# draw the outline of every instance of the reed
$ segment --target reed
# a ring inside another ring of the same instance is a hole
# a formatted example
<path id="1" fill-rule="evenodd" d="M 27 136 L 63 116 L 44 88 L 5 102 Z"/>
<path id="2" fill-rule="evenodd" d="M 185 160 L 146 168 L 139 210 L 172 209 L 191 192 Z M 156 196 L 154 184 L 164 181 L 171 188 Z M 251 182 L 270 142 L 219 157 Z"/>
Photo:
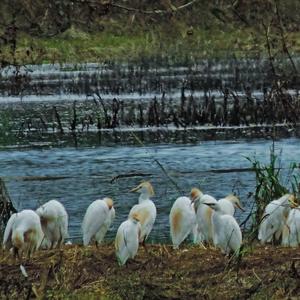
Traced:
<path id="1" fill-rule="evenodd" d="M 293 162 L 287 169 L 282 166 L 280 158 L 280 152 L 278 155 L 275 151 L 274 143 L 270 150 L 270 156 L 269 161 L 266 165 L 262 163 L 256 158 L 245 157 L 251 163 L 253 171 L 255 172 L 256 181 L 256 185 L 254 193 L 255 209 L 252 227 L 253 231 L 257 231 L 258 226 L 261 222 L 265 207 L 272 201 L 279 198 L 287 193 L 293 193 L 297 196 L 299 196 L 300 189 L 299 182 L 300 177 L 299 166 Z"/>

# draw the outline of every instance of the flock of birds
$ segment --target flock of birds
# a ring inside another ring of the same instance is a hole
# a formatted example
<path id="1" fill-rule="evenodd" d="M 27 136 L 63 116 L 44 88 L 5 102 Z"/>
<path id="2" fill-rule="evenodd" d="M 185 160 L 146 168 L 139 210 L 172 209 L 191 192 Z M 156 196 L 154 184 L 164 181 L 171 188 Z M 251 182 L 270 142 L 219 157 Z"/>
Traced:
<path id="1" fill-rule="evenodd" d="M 195 243 L 212 243 L 225 254 L 233 253 L 238 254 L 242 243 L 242 232 L 234 216 L 235 208 L 243 209 L 238 198 L 232 194 L 217 201 L 214 197 L 202 193 L 198 188 L 193 188 L 188 198 L 184 196 L 177 198 L 172 207 L 169 215 L 171 240 L 175 249 L 192 233 Z M 50 200 L 35 211 L 27 209 L 11 215 L 4 232 L 3 247 L 13 253 L 15 257 L 25 254 L 29 258 L 31 254 L 40 248 L 50 249 L 60 247 L 68 236 L 68 215 L 63 205 L 58 200 Z M 155 194 L 151 182 L 145 181 L 130 191 L 140 193 L 138 204 L 134 205 L 129 212 L 128 219 L 119 226 L 115 239 L 115 252 L 120 265 L 124 265 L 129 258 L 134 258 L 137 253 L 140 244 L 145 246 L 145 242 L 153 227 L 157 213 L 156 207 L 151 198 Z M 259 230 L 258 239 L 263 243 L 270 242 L 274 239 L 282 238 L 282 244 L 288 246 L 298 246 L 300 239 L 300 210 L 296 207 L 295 198 L 292 194 L 286 194 L 279 199 L 272 201 L 266 206 Z M 91 203 L 87 209 L 82 223 L 83 245 L 86 246 L 93 242 L 98 246 L 103 240 L 115 217 L 115 211 L 112 198 L 105 198 Z"/>

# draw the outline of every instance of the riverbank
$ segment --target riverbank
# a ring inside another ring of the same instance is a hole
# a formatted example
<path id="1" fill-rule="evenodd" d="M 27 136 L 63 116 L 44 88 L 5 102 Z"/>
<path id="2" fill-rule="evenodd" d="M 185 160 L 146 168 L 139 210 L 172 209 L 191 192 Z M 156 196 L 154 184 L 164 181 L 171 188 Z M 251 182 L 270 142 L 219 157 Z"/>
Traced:
<path id="1" fill-rule="evenodd" d="M 65 1 L 64 5 L 55 4 L 49 5 L 41 0 L 39 4 L 20 4 L 22 8 L 14 23 L 9 23 L 14 17 L 14 8 L 4 4 L 0 4 L 0 16 L 5 20 L 0 26 L 0 36 L 4 40 L 0 58 L 1 64 L 21 64 L 61 63 L 70 62 L 74 63 L 95 62 L 130 62 L 139 64 L 164 65 L 168 63 L 179 65 L 193 65 L 198 59 L 213 58 L 259 58 L 272 56 L 273 59 L 286 55 L 286 49 L 292 57 L 300 54 L 300 35 L 297 12 L 299 8 L 297 1 L 291 1 L 279 7 L 275 3 L 248 2 L 238 1 L 233 4 L 219 3 L 213 3 L 209 1 L 156 1 L 152 3 L 145 1 L 132 1 L 123 5 L 108 2 L 102 4 L 98 3 L 99 7 L 94 3 Z"/>
<path id="2" fill-rule="evenodd" d="M 218 27 L 206 29 L 194 28 L 192 34 L 188 34 L 190 28 L 185 24 L 181 24 L 182 30 L 176 33 L 171 34 L 162 26 L 146 32 L 141 28 L 138 32 L 133 32 L 129 29 L 123 29 L 121 34 L 115 32 L 107 31 L 89 33 L 73 27 L 62 34 L 49 38 L 32 37 L 24 33 L 20 33 L 16 51 L 17 61 L 21 64 L 64 63 L 72 63 L 95 62 L 99 63 L 116 62 L 127 62 L 139 64 L 164 65 L 192 65 L 200 60 L 212 58 L 260 58 L 267 57 L 264 35 L 254 35 L 252 29 L 244 28 L 232 28 L 224 30 Z M 300 55 L 300 32 L 286 33 L 286 38 L 291 47 L 291 54 Z M 5 59 L 9 60 L 10 52 L 6 53 Z"/>
<path id="3" fill-rule="evenodd" d="M 93 246 L 87 247 L 76 245 L 66 245 L 60 250 L 38 251 L 29 262 L 23 262 L 28 278 L 22 275 L 19 264 L 14 261 L 7 253 L 0 253 L 0 297 L 4 298 L 9 295 L 10 299 L 24 299 L 29 295 L 43 298 L 62 299 L 97 299 L 101 298 L 106 299 L 186 299 L 190 298 L 201 299 L 243 299 L 247 298 L 288 299 L 299 296 L 300 288 L 299 280 L 300 274 L 300 262 L 299 249 L 286 248 L 269 246 L 256 246 L 252 249 L 248 249 L 239 263 L 233 260 L 231 262 L 216 249 L 204 249 L 198 246 L 184 246 L 179 250 L 174 250 L 168 245 L 149 245 L 147 251 L 140 249 L 136 258 L 124 267 L 119 267 L 116 261 L 113 245 L 109 244 L 97 248 Z"/>

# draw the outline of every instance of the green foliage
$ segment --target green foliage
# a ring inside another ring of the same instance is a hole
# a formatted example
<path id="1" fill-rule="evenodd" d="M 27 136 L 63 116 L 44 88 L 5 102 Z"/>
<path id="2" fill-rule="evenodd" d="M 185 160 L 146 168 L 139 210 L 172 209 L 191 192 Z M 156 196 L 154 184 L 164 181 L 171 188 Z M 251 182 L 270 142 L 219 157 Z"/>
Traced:
<path id="1" fill-rule="evenodd" d="M 250 162 L 255 173 L 256 179 L 256 185 L 254 198 L 256 207 L 255 218 L 253 226 L 255 228 L 260 224 L 263 213 L 265 208 L 267 204 L 274 200 L 279 198 L 287 193 L 293 193 L 297 196 L 299 193 L 299 181 L 300 177 L 298 165 L 294 163 L 289 166 L 288 173 L 287 175 L 283 174 L 285 169 L 281 166 L 280 159 L 280 155 L 276 154 L 273 146 L 270 150 L 270 160 L 268 164 L 263 164 L 255 158 L 245 157 Z"/>

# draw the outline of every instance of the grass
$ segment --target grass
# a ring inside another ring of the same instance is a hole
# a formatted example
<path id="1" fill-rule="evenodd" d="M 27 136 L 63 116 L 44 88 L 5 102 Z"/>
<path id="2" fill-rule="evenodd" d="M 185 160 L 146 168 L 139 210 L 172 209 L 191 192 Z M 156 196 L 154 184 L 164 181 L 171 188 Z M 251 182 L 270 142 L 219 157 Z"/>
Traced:
<path id="1" fill-rule="evenodd" d="M 206 249 L 196 246 L 185 245 L 178 250 L 173 250 L 171 246 L 165 245 L 148 245 L 148 251 L 140 249 L 135 259 L 129 262 L 127 266 L 119 267 L 115 257 L 113 245 L 108 244 L 98 247 L 84 247 L 77 245 L 64 246 L 62 250 L 43 250 L 37 252 L 30 261 L 23 263 L 29 278 L 22 276 L 20 269 L 20 263 L 13 260 L 7 251 L 0 253 L 0 298 L 4 298 L 9 293 L 10 299 L 25 298 L 29 295 L 42 299 L 161 299 L 186 299 L 190 298 L 217 299 L 242 299 L 252 297 L 256 299 L 286 299 L 297 296 L 300 288 L 298 276 L 299 258 L 299 250 L 295 249 L 269 246 L 265 247 L 258 246 L 244 255 L 237 268 L 236 262 L 225 257 L 218 250 L 211 248 Z"/>
<path id="2" fill-rule="evenodd" d="M 116 28 L 116 26 L 111 29 L 98 32 L 88 33 L 72 27 L 67 31 L 57 36 L 50 38 L 44 38 L 32 37 L 24 33 L 20 33 L 17 44 L 16 57 L 17 61 L 21 64 L 30 63 L 38 64 L 42 63 L 89 62 L 106 62 L 110 61 L 119 62 L 139 62 L 143 60 L 154 62 L 158 60 L 158 65 L 161 60 L 171 63 L 180 64 L 192 63 L 199 59 L 212 58 L 245 57 L 255 57 L 266 54 L 264 46 L 264 38 L 259 34 L 253 34 L 253 29 L 241 28 L 231 28 L 224 30 L 217 26 L 207 29 L 199 28 L 193 28 L 190 33 L 188 27 L 184 23 L 180 23 L 176 27 L 168 31 L 163 25 L 145 30 L 138 29 L 134 30 Z M 296 54 L 300 52 L 300 32 L 295 32 L 288 35 L 287 39 L 291 41 L 291 52 Z M 2 58 L 8 61 L 12 61 L 11 53 L 9 48 L 3 50 Z"/>
<path id="3" fill-rule="evenodd" d="M 299 168 L 296 163 L 292 163 L 289 167 L 287 173 L 281 164 L 280 158 L 280 154 L 276 154 L 274 144 L 273 145 L 270 150 L 270 160 L 268 164 L 263 164 L 255 158 L 247 158 L 252 165 L 256 178 L 256 185 L 254 197 L 256 209 L 255 214 L 255 218 L 253 228 L 257 228 L 261 221 L 262 216 L 265 208 L 272 200 L 278 199 L 285 194 L 289 193 L 293 193 L 297 197 L 299 197 L 300 187 L 299 183 L 300 175 Z"/>

